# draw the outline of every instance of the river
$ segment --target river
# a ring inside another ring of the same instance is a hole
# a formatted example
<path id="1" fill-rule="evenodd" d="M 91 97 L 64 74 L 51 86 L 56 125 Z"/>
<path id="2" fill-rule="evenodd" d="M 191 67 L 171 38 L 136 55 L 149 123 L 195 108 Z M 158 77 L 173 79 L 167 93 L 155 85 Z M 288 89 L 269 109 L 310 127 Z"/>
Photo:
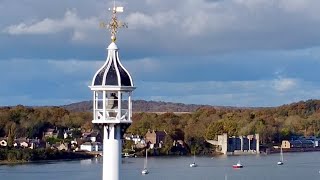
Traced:
<path id="1" fill-rule="evenodd" d="M 123 180 L 197 180 L 287 180 L 320 180 L 320 152 L 309 152 L 307 153 L 284 153 L 284 166 L 278 166 L 279 154 L 265 155 L 230 156 L 208 157 L 195 157 L 198 167 L 190 168 L 189 164 L 193 161 L 193 157 L 166 157 L 148 158 L 148 165 L 150 173 L 147 175 L 141 175 L 141 170 L 143 166 L 144 158 L 124 158 L 121 172 Z M 60 161 L 41 163 L 35 163 L 19 165 L 4 165 L 0 166 L 0 179 L 3 180 L 89 180 L 101 180 L 102 166 L 101 159 L 87 159 L 89 160 L 67 161 Z M 232 166 L 240 160 L 245 167 L 241 169 L 233 169 Z"/>

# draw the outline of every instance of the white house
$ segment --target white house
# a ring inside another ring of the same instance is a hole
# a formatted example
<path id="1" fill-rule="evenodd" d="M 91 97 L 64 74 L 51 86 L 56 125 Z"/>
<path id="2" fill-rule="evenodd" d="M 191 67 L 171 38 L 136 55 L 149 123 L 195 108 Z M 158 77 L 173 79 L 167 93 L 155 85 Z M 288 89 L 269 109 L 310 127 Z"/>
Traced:
<path id="1" fill-rule="evenodd" d="M 64 135 L 64 139 L 67 139 L 69 136 L 67 132 L 64 132 L 63 137 Z"/>
<path id="2" fill-rule="evenodd" d="M 5 147 L 8 145 L 7 140 L 6 139 L 2 139 L 0 142 L 0 146 Z"/>
<path id="3" fill-rule="evenodd" d="M 97 142 L 101 140 L 101 135 L 100 133 L 96 131 L 94 131 L 87 133 L 83 133 L 82 136 L 84 140 L 93 142 Z"/>
<path id="4" fill-rule="evenodd" d="M 29 147 L 29 143 L 25 141 L 20 143 L 20 147 L 28 148 Z"/>
<path id="5" fill-rule="evenodd" d="M 102 151 L 102 147 L 103 147 L 101 143 L 99 142 L 86 142 L 82 144 L 81 143 L 80 150 L 92 152 L 95 151 Z"/>
<path id="6" fill-rule="evenodd" d="M 125 138 L 125 140 L 131 141 L 135 141 L 134 142 L 135 145 L 140 144 L 145 144 L 145 141 L 142 136 L 136 135 L 127 135 L 123 138 Z"/>
<path id="7" fill-rule="evenodd" d="M 13 146 L 16 147 L 28 148 L 30 146 L 29 141 L 29 139 L 25 138 L 18 138 L 20 139 L 15 139 L 14 142 Z"/>
<path id="8" fill-rule="evenodd" d="M 134 143 L 136 144 L 140 142 L 142 141 L 140 140 L 142 140 L 140 136 L 136 135 L 137 136 L 132 136 L 132 141 L 136 142 Z"/>
<path id="9" fill-rule="evenodd" d="M 68 151 L 70 148 L 70 144 L 68 143 L 61 142 L 63 143 L 58 143 L 56 144 L 56 148 L 61 151 L 63 150 Z"/>

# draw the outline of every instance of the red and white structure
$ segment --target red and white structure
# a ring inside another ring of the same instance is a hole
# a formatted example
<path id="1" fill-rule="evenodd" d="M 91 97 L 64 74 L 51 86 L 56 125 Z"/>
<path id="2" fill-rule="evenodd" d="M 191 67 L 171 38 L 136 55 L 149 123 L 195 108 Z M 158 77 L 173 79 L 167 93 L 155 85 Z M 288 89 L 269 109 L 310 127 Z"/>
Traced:
<path id="1" fill-rule="evenodd" d="M 102 67 L 95 73 L 90 88 L 93 93 L 93 119 L 92 123 L 103 125 L 103 176 L 102 180 L 120 180 L 121 155 L 122 149 L 122 135 L 126 129 L 132 122 L 131 118 L 132 116 L 132 99 L 131 101 L 132 91 L 135 89 L 131 75 L 129 73 L 120 62 L 118 47 L 115 43 L 117 30 L 121 27 L 126 27 L 126 25 L 117 20 L 116 13 L 123 11 L 123 7 L 114 7 L 112 10 L 113 14 L 112 19 L 109 24 L 105 25 L 111 32 L 111 44 L 107 47 L 108 55 L 106 61 Z"/>

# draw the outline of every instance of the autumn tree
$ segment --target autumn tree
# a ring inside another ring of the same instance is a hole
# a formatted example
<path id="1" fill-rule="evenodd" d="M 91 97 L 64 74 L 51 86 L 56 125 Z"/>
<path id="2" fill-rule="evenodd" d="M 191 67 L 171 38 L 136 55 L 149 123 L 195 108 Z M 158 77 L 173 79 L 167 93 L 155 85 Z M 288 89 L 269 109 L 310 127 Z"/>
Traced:
<path id="1" fill-rule="evenodd" d="M 225 132 L 224 127 L 224 122 L 222 121 L 217 121 L 219 122 L 214 122 L 210 124 L 206 130 L 206 139 L 216 139 L 217 137 L 217 135 L 223 134 Z"/>

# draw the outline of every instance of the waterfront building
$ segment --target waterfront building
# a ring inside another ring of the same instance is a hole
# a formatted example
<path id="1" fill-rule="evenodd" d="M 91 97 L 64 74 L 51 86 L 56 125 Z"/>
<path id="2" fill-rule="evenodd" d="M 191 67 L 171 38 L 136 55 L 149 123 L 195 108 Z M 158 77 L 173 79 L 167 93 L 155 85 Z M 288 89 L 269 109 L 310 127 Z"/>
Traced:
<path id="1" fill-rule="evenodd" d="M 0 138 L 0 147 L 7 147 L 8 146 L 7 139 L 8 138 Z"/>
<path id="2" fill-rule="evenodd" d="M 315 146 L 314 142 L 311 140 L 299 139 L 301 140 L 283 140 L 281 146 L 283 149 L 298 148 L 314 148 Z"/>
<path id="3" fill-rule="evenodd" d="M 208 140 L 206 141 L 216 146 L 217 148 L 216 150 L 224 154 L 259 154 L 260 152 L 260 145 L 259 134 L 243 136 L 239 136 L 237 137 L 235 136 L 229 137 L 227 133 L 225 133 L 221 135 L 218 135 L 218 140 Z"/>
<path id="4" fill-rule="evenodd" d="M 320 138 L 315 136 L 293 136 L 292 135 L 291 140 L 283 140 L 281 144 L 281 147 L 285 149 L 294 148 L 319 148 L 320 146 Z"/>
<path id="5" fill-rule="evenodd" d="M 65 130 L 63 134 L 63 138 L 65 139 L 74 137 L 73 136 L 73 130 L 67 129 L 69 130 Z"/>
<path id="6" fill-rule="evenodd" d="M 29 142 L 27 138 L 17 138 L 19 139 L 15 139 L 13 145 L 15 147 L 28 148 L 29 146 Z"/>
<path id="7" fill-rule="evenodd" d="M 315 136 L 305 136 L 307 137 L 302 136 L 297 139 L 299 140 L 308 140 L 313 142 L 313 146 L 316 148 L 319 148 L 320 147 L 320 143 L 318 142 L 320 142 L 320 138 Z"/>
<path id="8" fill-rule="evenodd" d="M 145 142 L 149 145 L 151 149 L 159 147 L 160 148 L 162 147 L 162 143 L 163 144 L 165 139 L 166 133 L 165 131 L 158 131 L 152 130 L 154 131 L 148 130 L 145 136 Z"/>
<path id="9" fill-rule="evenodd" d="M 64 132 L 63 136 L 65 140 L 66 139 L 69 137 L 72 137 L 70 136 L 69 135 L 67 132 Z"/>
<path id="10" fill-rule="evenodd" d="M 98 131 L 92 131 L 88 133 L 83 133 L 82 136 L 83 140 L 86 141 L 97 142 L 101 142 L 101 133 Z"/>
<path id="11" fill-rule="evenodd" d="M 60 151 L 67 151 L 71 150 L 71 143 L 63 142 L 58 142 L 54 144 L 50 147 L 53 149 L 56 149 Z"/>
<path id="12" fill-rule="evenodd" d="M 13 147 L 18 148 L 27 148 L 34 149 L 44 147 L 44 143 L 37 138 L 38 139 L 31 139 L 24 137 L 20 137 L 22 138 L 15 139 L 13 143 Z"/>
<path id="13" fill-rule="evenodd" d="M 80 150 L 85 151 L 93 152 L 96 151 L 102 151 L 103 149 L 103 145 L 99 142 L 86 142 L 80 145 Z"/>
<path id="14" fill-rule="evenodd" d="M 116 34 L 119 27 L 127 27 L 117 19 L 117 13 L 123 11 L 123 7 L 118 7 L 114 6 L 112 9 L 112 20 L 105 26 L 111 30 L 111 44 L 107 47 L 108 55 L 105 63 L 94 75 L 90 88 L 93 92 L 93 119 L 92 123 L 98 124 L 103 126 L 103 167 L 102 180 L 120 180 L 121 153 L 122 151 L 122 140 L 125 130 L 129 127 L 132 122 L 131 118 L 132 116 L 132 103 L 131 99 L 132 91 L 135 89 L 132 78 L 128 71 L 124 67 L 121 63 L 118 48 L 116 44 Z"/>
<path id="15" fill-rule="evenodd" d="M 146 144 L 145 140 L 142 136 L 138 135 L 132 135 L 132 134 L 130 135 L 126 134 L 125 136 L 124 134 L 124 139 L 128 141 L 133 141 L 135 145 L 142 144 L 140 145 L 144 145 Z"/>
<path id="16" fill-rule="evenodd" d="M 59 130 L 51 128 L 47 129 L 43 134 L 43 137 L 46 138 L 57 138 L 59 133 Z"/>

